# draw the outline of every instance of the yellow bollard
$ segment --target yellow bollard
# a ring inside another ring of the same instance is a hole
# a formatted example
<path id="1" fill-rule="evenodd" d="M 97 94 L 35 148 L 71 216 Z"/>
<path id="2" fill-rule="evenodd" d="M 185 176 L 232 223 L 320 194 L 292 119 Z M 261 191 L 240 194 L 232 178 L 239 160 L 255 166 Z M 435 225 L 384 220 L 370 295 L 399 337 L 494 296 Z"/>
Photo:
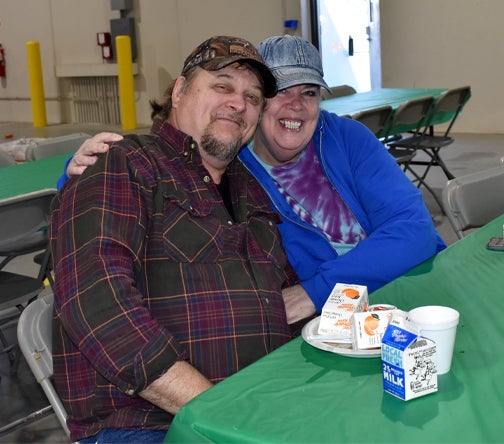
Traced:
<path id="1" fill-rule="evenodd" d="M 28 67 L 33 119 L 33 123 L 34 127 L 43 127 L 47 125 L 44 90 L 43 81 L 40 48 L 39 42 L 35 41 L 30 41 L 26 43 Z"/>
<path id="2" fill-rule="evenodd" d="M 116 44 L 118 68 L 118 81 L 121 119 L 122 123 L 122 129 L 127 130 L 137 129 L 135 100 L 134 95 L 134 85 L 131 43 L 129 36 L 116 36 Z"/>

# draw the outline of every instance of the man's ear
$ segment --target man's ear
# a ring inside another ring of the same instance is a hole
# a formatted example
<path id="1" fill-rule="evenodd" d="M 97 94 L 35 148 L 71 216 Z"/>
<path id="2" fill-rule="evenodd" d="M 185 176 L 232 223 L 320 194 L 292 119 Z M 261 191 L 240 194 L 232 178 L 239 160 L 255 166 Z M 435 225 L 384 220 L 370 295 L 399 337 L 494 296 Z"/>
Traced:
<path id="1" fill-rule="evenodd" d="M 180 100 L 180 96 L 184 94 L 183 90 L 186 79 L 184 76 L 180 76 L 176 79 L 172 92 L 172 108 L 176 108 Z"/>

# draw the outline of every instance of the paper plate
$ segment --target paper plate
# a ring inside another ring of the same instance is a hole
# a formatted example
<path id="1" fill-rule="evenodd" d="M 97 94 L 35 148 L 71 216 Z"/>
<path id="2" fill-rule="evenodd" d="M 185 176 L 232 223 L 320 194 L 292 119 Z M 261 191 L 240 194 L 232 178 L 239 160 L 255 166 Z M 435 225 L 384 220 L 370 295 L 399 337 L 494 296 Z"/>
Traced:
<path id="1" fill-rule="evenodd" d="M 318 334 L 318 329 L 320 321 L 320 316 L 313 319 L 304 326 L 302 330 L 302 337 L 307 343 L 316 348 L 326 351 L 349 357 L 364 358 L 373 358 L 381 356 L 381 348 L 362 350 L 353 349 L 352 343 L 348 341 L 333 339 L 324 340 L 324 336 Z"/>

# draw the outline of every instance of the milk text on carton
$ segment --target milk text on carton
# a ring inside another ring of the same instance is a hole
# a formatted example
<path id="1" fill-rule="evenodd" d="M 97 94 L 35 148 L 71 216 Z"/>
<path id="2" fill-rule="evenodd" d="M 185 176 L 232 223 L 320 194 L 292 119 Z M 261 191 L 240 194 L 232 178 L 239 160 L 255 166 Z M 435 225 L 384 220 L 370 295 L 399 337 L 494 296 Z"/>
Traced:
<path id="1" fill-rule="evenodd" d="M 381 353 L 382 357 L 382 364 L 383 386 L 385 391 L 403 400 L 408 400 L 437 391 L 436 355 L 436 348 L 433 342 L 425 338 L 418 336 L 419 330 L 413 325 L 405 320 L 403 316 L 394 315 L 382 339 Z"/>

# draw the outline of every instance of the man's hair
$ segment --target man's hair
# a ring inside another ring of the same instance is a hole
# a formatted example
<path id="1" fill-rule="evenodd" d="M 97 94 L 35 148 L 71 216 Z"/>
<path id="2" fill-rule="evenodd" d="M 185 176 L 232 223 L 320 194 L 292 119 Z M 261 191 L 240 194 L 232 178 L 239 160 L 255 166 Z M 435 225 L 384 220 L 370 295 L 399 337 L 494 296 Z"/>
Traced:
<path id="1" fill-rule="evenodd" d="M 151 119 L 155 119 L 158 118 L 163 120 L 167 119 L 171 111 L 172 107 L 172 94 L 176 80 L 172 80 L 172 81 L 164 93 L 164 102 L 160 103 L 154 100 L 150 100 L 151 110 Z M 183 93 L 187 92 L 194 79 L 199 68 L 196 66 L 189 70 L 185 75 L 185 81 L 183 87 Z"/>
<path id="2" fill-rule="evenodd" d="M 160 119 L 165 120 L 169 117 L 172 107 L 172 94 L 176 80 L 173 80 L 164 93 L 164 102 L 160 103 L 154 100 L 150 100 L 151 110 L 151 119 L 159 118 Z M 182 91 L 183 93 L 187 92 L 199 71 L 203 69 L 195 65 L 184 74 L 185 80 Z M 262 78 L 256 68 L 246 61 L 237 61 L 236 63 L 239 67 L 243 67 L 254 73 L 258 78 L 263 88 L 263 83 Z M 263 105 L 265 104 L 265 100 L 263 100 Z"/>
<path id="3" fill-rule="evenodd" d="M 165 100 L 163 103 L 160 103 L 155 100 L 150 100 L 151 110 L 151 119 L 153 120 L 159 118 L 163 120 L 167 119 L 172 107 L 172 103 L 171 94 L 172 93 L 175 81 L 172 81 L 168 88 L 166 90 L 164 94 Z"/>

